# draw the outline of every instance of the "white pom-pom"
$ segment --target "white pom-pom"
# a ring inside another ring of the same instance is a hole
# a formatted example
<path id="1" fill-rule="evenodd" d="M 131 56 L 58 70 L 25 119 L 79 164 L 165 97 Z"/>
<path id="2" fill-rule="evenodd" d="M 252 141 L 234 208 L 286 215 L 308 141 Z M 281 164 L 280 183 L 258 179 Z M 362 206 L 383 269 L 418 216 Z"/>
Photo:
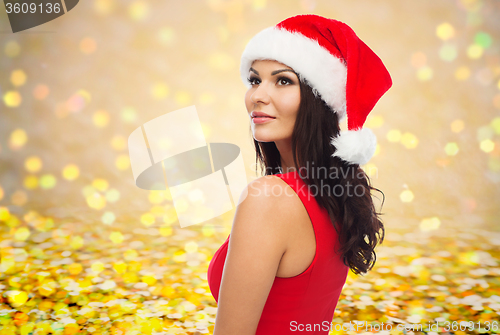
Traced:
<path id="1" fill-rule="evenodd" d="M 336 148 L 336 152 L 332 155 L 350 163 L 362 165 L 366 164 L 373 156 L 376 148 L 377 140 L 373 132 L 368 128 L 362 128 L 358 130 L 351 130 L 343 131 L 342 130 L 338 137 L 332 138 L 331 144 Z"/>

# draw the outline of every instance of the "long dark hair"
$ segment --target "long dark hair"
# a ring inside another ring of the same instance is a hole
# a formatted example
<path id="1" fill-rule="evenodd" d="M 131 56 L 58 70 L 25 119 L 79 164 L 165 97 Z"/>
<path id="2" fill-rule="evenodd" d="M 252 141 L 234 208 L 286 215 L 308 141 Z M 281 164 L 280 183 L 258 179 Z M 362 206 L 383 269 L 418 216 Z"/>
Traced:
<path id="1" fill-rule="evenodd" d="M 345 265 L 349 266 L 355 274 L 363 274 L 372 269 L 376 261 L 375 246 L 383 241 L 385 233 L 384 225 L 378 217 L 383 214 L 376 212 L 371 195 L 371 190 L 375 190 L 383 194 L 382 208 L 385 197 L 384 193 L 371 186 L 369 178 L 357 164 L 348 163 L 332 155 L 337 149 L 330 143 L 331 139 L 338 136 L 340 131 L 338 116 L 312 89 L 303 78 L 300 82 L 301 100 L 292 136 L 292 154 L 300 176 L 311 189 L 320 190 L 314 196 L 319 205 L 327 210 L 333 225 L 338 234 L 340 245 L 339 252 Z M 255 140 L 256 160 L 265 171 L 265 175 L 281 173 L 281 161 L 280 154 L 274 142 L 259 142 Z M 311 167 L 315 173 L 303 173 Z"/>

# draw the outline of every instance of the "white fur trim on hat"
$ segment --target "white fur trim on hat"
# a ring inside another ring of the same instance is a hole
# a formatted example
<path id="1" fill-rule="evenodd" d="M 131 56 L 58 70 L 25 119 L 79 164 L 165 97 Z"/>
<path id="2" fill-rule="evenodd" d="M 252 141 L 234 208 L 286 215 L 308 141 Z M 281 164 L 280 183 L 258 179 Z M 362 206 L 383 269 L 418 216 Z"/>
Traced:
<path id="1" fill-rule="evenodd" d="M 247 86 L 252 87 L 248 81 L 249 71 L 253 61 L 266 59 L 275 60 L 292 68 L 301 78 L 306 80 L 309 85 L 318 92 L 321 97 L 338 115 L 339 120 L 344 119 L 346 112 L 346 90 L 347 68 L 343 61 L 333 55 L 316 41 L 296 32 L 292 32 L 274 27 L 270 27 L 263 30 L 253 37 L 247 45 L 242 55 L 240 69 L 241 78 Z"/>
<path id="2" fill-rule="evenodd" d="M 363 128 L 356 130 L 341 131 L 339 135 L 331 140 L 331 144 L 337 149 L 333 155 L 338 157 L 345 161 L 356 164 L 363 165 L 367 163 L 373 156 L 376 148 L 377 140 L 373 132 L 368 128 Z"/>

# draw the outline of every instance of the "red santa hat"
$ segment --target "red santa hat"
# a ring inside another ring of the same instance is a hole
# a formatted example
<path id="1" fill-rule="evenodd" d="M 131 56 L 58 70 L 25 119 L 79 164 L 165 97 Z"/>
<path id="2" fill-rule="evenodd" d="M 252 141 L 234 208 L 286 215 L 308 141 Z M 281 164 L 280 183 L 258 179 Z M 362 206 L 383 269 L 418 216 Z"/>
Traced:
<path id="1" fill-rule="evenodd" d="M 334 155 L 349 163 L 362 165 L 367 163 L 373 155 L 376 147 L 376 137 L 370 129 L 363 127 L 364 122 L 378 100 L 392 85 L 391 77 L 381 60 L 354 32 L 348 25 L 339 21 L 322 17 L 317 15 L 308 14 L 291 17 L 258 33 L 248 43 L 242 55 L 240 69 L 241 78 L 250 89 L 247 77 L 253 61 L 264 59 L 275 60 L 294 69 L 300 80 L 304 80 L 338 115 L 340 122 L 347 115 L 348 130 L 342 132 L 336 137 L 330 142 L 336 149 Z"/>

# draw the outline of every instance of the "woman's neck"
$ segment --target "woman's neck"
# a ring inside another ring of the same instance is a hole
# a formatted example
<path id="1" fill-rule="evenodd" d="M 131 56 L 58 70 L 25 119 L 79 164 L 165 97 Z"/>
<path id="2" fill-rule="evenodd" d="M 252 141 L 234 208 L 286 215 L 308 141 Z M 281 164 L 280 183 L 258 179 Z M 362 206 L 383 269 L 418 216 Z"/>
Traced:
<path id="1" fill-rule="evenodd" d="M 291 140 L 285 141 L 287 140 L 283 140 L 281 141 L 275 141 L 276 146 L 280 154 L 281 166 L 282 172 L 285 173 L 293 171 L 297 171 L 294 163 L 292 151 Z"/>

